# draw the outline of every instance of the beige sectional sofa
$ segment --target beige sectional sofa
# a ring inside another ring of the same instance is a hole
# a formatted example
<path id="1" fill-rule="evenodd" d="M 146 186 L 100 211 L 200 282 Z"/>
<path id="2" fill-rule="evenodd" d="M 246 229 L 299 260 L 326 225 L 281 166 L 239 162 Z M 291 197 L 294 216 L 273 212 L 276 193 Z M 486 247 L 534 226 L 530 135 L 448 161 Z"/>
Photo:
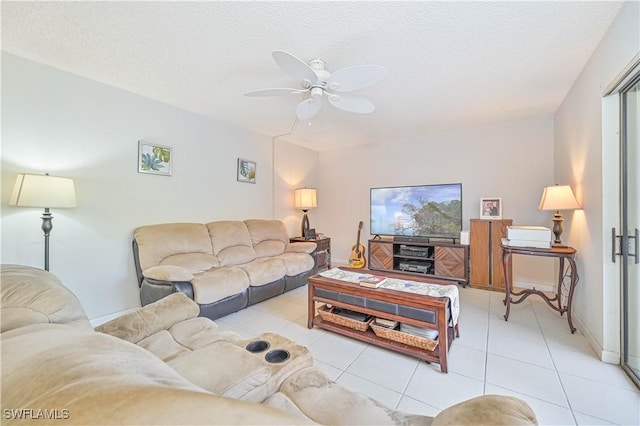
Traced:
<path id="1" fill-rule="evenodd" d="M 175 292 L 183 292 L 199 305 L 202 316 L 215 319 L 307 283 L 307 278 L 315 273 L 315 254 L 316 244 L 312 242 L 289 242 L 288 232 L 282 221 L 253 219 L 242 221 L 217 221 L 204 224 L 196 223 L 173 223 L 142 226 L 134 230 L 133 249 L 141 300 L 143 306 Z"/>
<path id="2" fill-rule="evenodd" d="M 444 410 L 435 417 L 409 414 L 394 410 L 361 394 L 352 392 L 332 381 L 313 365 L 313 359 L 307 348 L 276 334 L 268 333 L 246 340 L 231 332 L 222 331 L 208 318 L 198 317 L 198 305 L 180 292 L 116 319 L 93 330 L 78 299 L 52 274 L 35 268 L 13 265 L 1 265 L 1 401 L 4 424 L 70 424 L 81 425 L 104 424 L 131 425 L 259 424 L 408 425 L 519 425 L 536 424 L 535 414 L 519 399 L 503 396 L 485 396 L 469 400 Z"/>

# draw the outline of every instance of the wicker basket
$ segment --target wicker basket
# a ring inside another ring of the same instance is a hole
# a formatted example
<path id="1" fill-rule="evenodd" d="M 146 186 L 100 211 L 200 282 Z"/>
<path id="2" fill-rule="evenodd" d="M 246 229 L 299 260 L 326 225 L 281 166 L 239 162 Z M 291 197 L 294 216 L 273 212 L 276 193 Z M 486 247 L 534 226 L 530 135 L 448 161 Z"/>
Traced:
<path id="1" fill-rule="evenodd" d="M 370 325 L 375 334 L 379 337 L 399 342 L 408 345 L 431 351 L 435 350 L 438 344 L 438 340 L 431 340 L 418 336 L 406 333 L 400 331 L 377 325 L 373 321 Z"/>
<path id="2" fill-rule="evenodd" d="M 329 308 L 325 305 L 323 305 L 318 308 L 318 313 L 323 320 L 329 322 L 333 323 L 353 329 L 360 331 L 366 331 L 369 325 L 373 318 L 365 322 L 353 319 L 333 313 L 333 307 Z"/>

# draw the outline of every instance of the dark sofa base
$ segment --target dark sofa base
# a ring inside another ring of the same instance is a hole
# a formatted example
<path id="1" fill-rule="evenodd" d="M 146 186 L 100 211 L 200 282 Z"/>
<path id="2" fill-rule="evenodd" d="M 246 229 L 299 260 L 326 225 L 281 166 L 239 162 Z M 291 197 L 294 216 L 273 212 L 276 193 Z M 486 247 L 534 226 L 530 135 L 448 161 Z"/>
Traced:
<path id="1" fill-rule="evenodd" d="M 286 276 L 281 279 L 271 283 L 261 286 L 250 287 L 241 293 L 237 294 L 209 304 L 199 304 L 200 310 L 200 315 L 214 320 L 250 306 L 307 284 L 308 278 L 314 274 L 312 270 L 293 276 Z M 141 304 L 144 306 L 150 303 L 154 302 L 175 292 L 184 292 L 189 298 L 194 299 L 193 288 L 189 282 L 169 282 L 153 280 L 144 278 L 141 284 L 140 291 Z"/>

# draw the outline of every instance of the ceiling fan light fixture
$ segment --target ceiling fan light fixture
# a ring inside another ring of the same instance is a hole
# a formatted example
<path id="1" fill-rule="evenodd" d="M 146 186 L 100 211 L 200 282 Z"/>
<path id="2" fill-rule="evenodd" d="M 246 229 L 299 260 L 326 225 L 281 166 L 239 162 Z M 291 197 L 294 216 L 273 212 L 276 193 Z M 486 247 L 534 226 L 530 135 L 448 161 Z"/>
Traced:
<path id="1" fill-rule="evenodd" d="M 313 87 L 311 90 L 311 95 L 310 93 L 311 98 L 321 98 L 323 94 L 323 89 L 319 87 Z"/>

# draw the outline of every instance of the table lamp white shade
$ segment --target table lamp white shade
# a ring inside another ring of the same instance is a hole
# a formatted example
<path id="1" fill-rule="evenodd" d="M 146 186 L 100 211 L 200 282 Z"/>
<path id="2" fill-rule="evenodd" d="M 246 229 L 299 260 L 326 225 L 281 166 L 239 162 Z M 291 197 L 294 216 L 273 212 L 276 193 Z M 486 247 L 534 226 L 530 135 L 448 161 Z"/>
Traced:
<path id="1" fill-rule="evenodd" d="M 568 185 L 557 185 L 544 187 L 538 210 L 555 210 L 553 231 L 555 238 L 553 245 L 555 247 L 564 247 L 560 238 L 563 232 L 563 217 L 559 210 L 571 210 L 580 209 L 581 207 L 577 201 L 570 186 Z"/>
<path id="2" fill-rule="evenodd" d="M 317 192 L 315 188 L 302 188 L 300 189 L 296 189 L 294 193 L 294 202 L 295 208 L 302 210 L 304 212 L 302 221 L 301 226 L 301 236 L 306 238 L 305 235 L 305 231 L 310 229 L 309 220 L 306 212 L 310 209 L 317 207 Z"/>
<path id="3" fill-rule="evenodd" d="M 52 221 L 53 217 L 49 208 L 71 208 L 76 207 L 76 200 L 74 183 L 73 179 L 46 175 L 22 174 L 18 174 L 9 202 L 9 206 L 28 207 L 41 207 L 45 209 L 42 218 L 42 229 L 44 233 L 44 269 L 49 271 L 49 239 L 50 233 L 53 227 Z"/>
<path id="4" fill-rule="evenodd" d="M 317 207 L 317 192 L 315 188 L 302 188 L 300 189 L 296 189 L 294 193 L 295 201 L 294 201 L 296 209 L 299 209 L 305 211 Z"/>
<path id="5" fill-rule="evenodd" d="M 570 186 L 568 185 L 556 185 L 552 186 L 548 186 L 544 188 L 538 210 L 571 210 L 580 209 L 581 207 L 577 201 Z"/>
<path id="6" fill-rule="evenodd" d="M 71 208 L 76 207 L 76 199 L 74 183 L 73 179 L 46 175 L 18 174 L 14 188 L 9 201 L 9 206 L 28 207 L 59 208 Z"/>

